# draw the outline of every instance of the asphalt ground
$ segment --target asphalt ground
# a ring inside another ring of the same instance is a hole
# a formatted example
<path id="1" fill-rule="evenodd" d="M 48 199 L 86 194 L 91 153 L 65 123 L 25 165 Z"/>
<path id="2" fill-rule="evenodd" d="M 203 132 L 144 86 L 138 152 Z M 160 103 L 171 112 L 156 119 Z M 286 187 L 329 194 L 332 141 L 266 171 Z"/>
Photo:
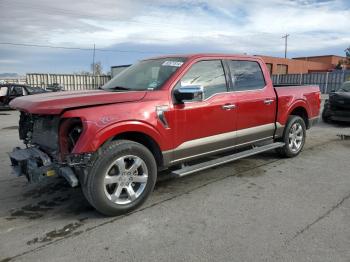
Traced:
<path id="1" fill-rule="evenodd" d="M 209 261 L 350 261 L 350 140 L 341 140 L 336 134 L 350 134 L 350 125 L 319 123 L 307 132 L 306 144 L 302 153 L 294 159 L 281 159 L 274 151 L 268 152 L 178 179 L 170 179 L 167 172 L 163 173 L 152 195 L 142 207 L 127 215 L 111 218 L 104 217 L 92 209 L 83 197 L 80 188 L 70 188 L 63 179 L 53 178 L 42 184 L 28 184 L 24 177 L 16 178 L 11 173 L 7 152 L 22 144 L 18 138 L 18 113 L 14 111 L 0 111 L 0 261 Z"/>

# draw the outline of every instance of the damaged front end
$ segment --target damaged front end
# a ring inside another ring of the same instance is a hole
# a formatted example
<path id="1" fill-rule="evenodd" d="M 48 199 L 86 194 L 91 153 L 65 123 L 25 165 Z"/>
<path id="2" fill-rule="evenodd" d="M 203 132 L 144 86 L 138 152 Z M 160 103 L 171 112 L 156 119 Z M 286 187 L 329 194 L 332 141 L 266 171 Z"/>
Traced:
<path id="1" fill-rule="evenodd" d="M 40 182 L 49 177 L 56 175 L 64 177 L 72 187 L 76 187 L 79 183 L 77 174 L 83 169 L 91 164 L 93 153 L 79 154 L 71 154 L 83 130 L 83 126 L 81 120 L 77 118 L 71 118 L 63 119 L 55 115 L 34 115 L 21 112 L 19 124 L 19 136 L 26 146 L 25 150 L 17 147 L 9 154 L 13 171 L 18 176 L 24 175 L 30 183 Z"/>

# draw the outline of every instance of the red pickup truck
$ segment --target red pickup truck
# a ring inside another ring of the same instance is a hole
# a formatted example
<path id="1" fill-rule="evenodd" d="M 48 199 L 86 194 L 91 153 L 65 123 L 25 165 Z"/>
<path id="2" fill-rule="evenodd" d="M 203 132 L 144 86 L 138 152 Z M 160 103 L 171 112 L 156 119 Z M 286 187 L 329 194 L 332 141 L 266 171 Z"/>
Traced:
<path id="1" fill-rule="evenodd" d="M 320 108 L 320 92 L 318 86 L 294 86 L 274 87 L 265 64 L 259 57 L 235 55 L 193 54 L 193 55 L 165 56 L 142 60 L 123 71 L 106 84 L 100 90 L 73 92 L 50 93 L 16 99 L 10 103 L 12 107 L 21 111 L 19 126 L 19 134 L 25 145 L 25 149 L 15 148 L 10 154 L 11 163 L 15 174 L 26 176 L 30 182 L 37 182 L 54 175 L 64 176 L 72 187 L 80 184 L 87 199 L 98 211 L 106 215 L 117 215 L 133 210 L 142 204 L 153 190 L 156 180 L 158 171 L 169 168 L 173 176 L 182 176 L 238 159 L 274 149 L 285 157 L 293 157 L 299 154 L 304 145 L 306 132 L 318 119 Z M 221 154 L 216 159 L 204 157 Z"/>

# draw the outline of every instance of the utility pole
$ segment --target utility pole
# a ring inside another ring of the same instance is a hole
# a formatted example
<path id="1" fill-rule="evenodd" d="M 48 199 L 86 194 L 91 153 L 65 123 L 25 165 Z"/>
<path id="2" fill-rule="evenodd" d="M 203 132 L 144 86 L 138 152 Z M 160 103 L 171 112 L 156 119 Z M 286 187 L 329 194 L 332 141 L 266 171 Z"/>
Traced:
<path id="1" fill-rule="evenodd" d="M 284 34 L 286 35 L 282 36 L 282 38 L 285 38 L 285 58 L 287 58 L 287 46 L 288 42 L 286 41 L 288 41 L 288 37 L 291 35 L 287 34 Z"/>
<path id="2" fill-rule="evenodd" d="M 95 75 L 95 44 L 94 42 L 93 49 L 93 57 L 92 64 L 93 70 L 92 68 L 93 73 L 92 71 L 93 75 Z"/>

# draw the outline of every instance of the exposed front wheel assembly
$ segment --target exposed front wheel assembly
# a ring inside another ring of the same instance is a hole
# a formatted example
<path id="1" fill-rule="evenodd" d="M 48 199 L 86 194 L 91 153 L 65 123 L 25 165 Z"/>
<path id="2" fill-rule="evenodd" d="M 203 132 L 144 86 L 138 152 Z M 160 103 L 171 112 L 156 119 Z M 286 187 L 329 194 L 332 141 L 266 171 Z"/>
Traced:
<path id="1" fill-rule="evenodd" d="M 85 195 L 90 204 L 103 214 L 110 216 L 119 215 L 133 210 L 140 206 L 147 198 L 153 190 L 156 181 L 157 173 L 157 166 L 153 154 L 147 148 L 140 144 L 129 140 L 118 140 L 112 142 L 103 149 L 88 175 L 85 182 L 82 186 Z"/>

